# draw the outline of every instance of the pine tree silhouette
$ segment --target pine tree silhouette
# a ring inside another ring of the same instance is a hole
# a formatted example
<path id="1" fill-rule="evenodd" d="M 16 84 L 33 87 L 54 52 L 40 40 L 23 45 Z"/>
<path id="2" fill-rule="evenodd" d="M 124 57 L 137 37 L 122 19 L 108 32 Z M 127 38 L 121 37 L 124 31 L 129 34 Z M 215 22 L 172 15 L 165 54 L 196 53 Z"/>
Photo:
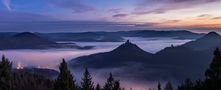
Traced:
<path id="1" fill-rule="evenodd" d="M 114 88 L 115 81 L 113 77 L 112 73 L 110 73 L 106 83 L 105 82 L 104 90 L 113 90 Z"/>
<path id="2" fill-rule="evenodd" d="M 11 71 L 12 67 L 12 63 L 6 58 L 5 57 L 3 54 L 2 59 L 0 62 L 0 90 L 9 90 L 11 88 L 10 83 L 11 85 L 12 76 L 12 72 Z"/>
<path id="3" fill-rule="evenodd" d="M 190 80 L 192 79 L 186 79 L 184 83 L 180 86 L 179 85 L 178 90 L 194 90 L 194 83 Z"/>
<path id="4" fill-rule="evenodd" d="M 81 83 L 81 89 L 84 90 L 94 90 L 94 86 L 92 81 L 92 77 L 91 77 L 90 73 L 86 67 L 84 74 L 84 76 L 82 80 L 84 81 L 82 82 Z"/>
<path id="5" fill-rule="evenodd" d="M 116 81 L 115 81 L 113 90 L 121 90 L 120 83 L 120 81 L 118 80 Z"/>
<path id="6" fill-rule="evenodd" d="M 206 88 L 212 90 L 221 90 L 221 54 L 219 48 L 216 48 L 214 52 L 214 57 L 212 63 L 210 65 L 209 69 L 207 69 L 207 71 L 205 73 L 206 78 L 204 88 Z"/>
<path id="7" fill-rule="evenodd" d="M 159 81 L 158 84 L 158 90 L 161 90 L 161 85 Z"/>
<path id="8" fill-rule="evenodd" d="M 212 80 L 220 80 L 221 78 L 221 56 L 219 48 L 216 48 L 214 52 L 214 57 L 212 63 L 211 63 L 209 68 L 206 72 L 205 75 L 207 79 Z"/>
<path id="9" fill-rule="evenodd" d="M 59 71 L 60 69 L 60 73 L 58 77 L 55 81 L 54 87 L 55 85 L 55 90 L 77 90 L 77 87 L 75 83 L 75 80 L 73 80 L 73 77 L 71 73 L 68 69 L 66 61 L 63 59 L 61 65 L 60 63 Z"/>
<path id="10" fill-rule="evenodd" d="M 101 90 L 101 88 L 100 84 L 97 84 L 95 90 Z"/>
<path id="11" fill-rule="evenodd" d="M 164 90 L 173 90 L 173 87 L 171 82 L 169 81 L 168 81 L 165 86 Z"/>

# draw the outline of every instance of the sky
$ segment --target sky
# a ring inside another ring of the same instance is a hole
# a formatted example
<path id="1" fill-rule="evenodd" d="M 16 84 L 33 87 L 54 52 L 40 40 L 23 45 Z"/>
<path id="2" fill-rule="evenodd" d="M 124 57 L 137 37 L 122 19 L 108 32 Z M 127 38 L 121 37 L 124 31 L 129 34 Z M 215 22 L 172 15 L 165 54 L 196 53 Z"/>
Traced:
<path id="1" fill-rule="evenodd" d="M 13 31 L 18 31 L 49 32 L 64 32 L 87 31 L 107 31 L 130 30 L 167 30 L 190 30 L 198 32 L 208 31 L 217 30 L 215 31 L 221 30 L 221 11 L 220 13 L 221 0 L 1 0 L 0 5 L 0 31 L 6 32 Z"/>

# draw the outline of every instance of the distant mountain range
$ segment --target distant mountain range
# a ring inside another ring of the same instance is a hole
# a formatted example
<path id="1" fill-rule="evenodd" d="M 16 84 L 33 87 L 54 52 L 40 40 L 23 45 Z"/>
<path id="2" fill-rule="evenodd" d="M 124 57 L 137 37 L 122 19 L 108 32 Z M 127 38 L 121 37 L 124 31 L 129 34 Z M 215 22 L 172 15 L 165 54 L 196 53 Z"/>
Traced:
<path id="1" fill-rule="evenodd" d="M 89 46 L 85 47 L 81 47 L 75 44 L 63 44 L 57 43 L 46 38 L 41 37 L 33 33 L 28 32 L 25 32 L 16 34 L 11 34 L 8 36 L 2 36 L 0 39 L 0 48 L 1 50 L 14 49 L 40 49 L 57 48 L 70 48 L 85 49 L 90 48 Z"/>
<path id="2" fill-rule="evenodd" d="M 139 37 L 148 38 L 153 37 L 167 37 L 177 39 L 196 39 L 204 35 L 202 34 L 195 33 L 188 31 L 183 30 L 177 31 L 164 31 L 146 30 L 136 30 L 134 31 L 127 31 L 109 32 L 91 32 L 73 33 L 56 33 L 40 34 L 43 36 L 50 38 L 51 40 L 58 41 L 76 41 L 93 42 L 120 42 L 125 41 L 124 37 Z"/>
<path id="3" fill-rule="evenodd" d="M 159 79 L 163 79 L 167 80 L 173 78 L 177 80 L 182 80 L 186 78 L 198 79 L 204 75 L 205 74 L 201 72 L 204 72 L 210 63 L 212 59 L 213 51 L 216 47 L 220 47 L 221 45 L 221 36 L 215 32 L 211 32 L 198 39 L 197 40 L 189 42 L 183 45 L 178 46 L 174 46 L 168 47 L 160 51 L 155 54 L 147 53 L 149 52 L 144 51 L 136 45 L 128 41 L 117 48 L 109 52 L 94 54 L 86 56 L 79 57 L 74 59 L 69 62 L 70 67 L 79 68 L 83 68 L 88 67 L 86 68 L 103 69 L 107 69 L 116 68 L 123 69 L 122 72 L 118 72 L 118 74 L 124 77 L 132 77 L 144 79 L 154 80 Z"/>
<path id="4" fill-rule="evenodd" d="M 205 36 L 200 38 L 195 41 L 193 41 L 189 42 L 184 45 L 183 46 L 191 48 L 197 50 L 211 49 L 215 47 L 221 47 L 221 40 L 220 42 L 221 38 L 220 35 L 215 32 L 211 32 L 205 35 Z"/>
<path id="5" fill-rule="evenodd" d="M 203 34 L 194 33 L 189 31 L 184 30 L 170 31 L 164 31 L 146 30 L 136 30 L 134 31 L 127 31 L 109 32 L 85 32 L 67 33 L 34 33 L 37 35 L 48 39 L 55 42 L 60 41 L 71 41 L 88 42 L 120 42 L 125 41 L 124 37 L 141 37 L 145 38 L 162 37 L 167 37 L 177 39 L 197 39 L 203 36 Z M 4 37 L 11 36 L 16 34 L 18 33 L 0 33 L 0 37 Z"/>

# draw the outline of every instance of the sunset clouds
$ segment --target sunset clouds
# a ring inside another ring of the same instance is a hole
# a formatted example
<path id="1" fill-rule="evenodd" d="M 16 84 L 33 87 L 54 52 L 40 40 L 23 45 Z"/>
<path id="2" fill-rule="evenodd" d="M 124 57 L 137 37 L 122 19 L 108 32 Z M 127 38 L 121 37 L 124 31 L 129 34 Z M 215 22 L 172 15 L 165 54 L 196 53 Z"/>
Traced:
<path id="1" fill-rule="evenodd" d="M 81 12 L 85 12 L 90 11 L 95 9 L 95 8 L 89 5 L 84 1 L 86 0 L 48 0 L 48 2 L 49 4 L 57 6 L 61 8 L 64 8 L 74 10 L 72 11 L 78 13 Z"/>
<path id="2" fill-rule="evenodd" d="M 128 25 L 136 27 L 144 27 L 148 29 L 208 29 L 217 29 L 221 28 L 221 13 L 219 9 L 221 5 L 221 0 L 11 0 L 13 1 L 7 0 L 2 0 L 2 2 L 0 5 L 0 13 L 2 13 L 0 19 L 3 18 L 0 21 L 10 21 L 12 17 L 14 21 L 18 20 L 20 21 L 24 20 L 33 21 L 39 20 L 44 21 L 44 20 L 67 21 L 96 21 L 116 23 L 125 23 L 122 25 Z M 3 12 L 5 10 L 12 12 L 13 13 L 9 13 Z"/>
<path id="3" fill-rule="evenodd" d="M 140 2 L 138 2 L 137 7 L 134 9 L 136 10 L 135 13 L 140 14 L 147 14 L 151 13 L 160 14 L 168 12 L 166 11 L 176 10 L 190 8 L 192 8 L 199 5 L 207 4 L 215 2 L 217 2 L 220 0 L 143 0 Z"/>

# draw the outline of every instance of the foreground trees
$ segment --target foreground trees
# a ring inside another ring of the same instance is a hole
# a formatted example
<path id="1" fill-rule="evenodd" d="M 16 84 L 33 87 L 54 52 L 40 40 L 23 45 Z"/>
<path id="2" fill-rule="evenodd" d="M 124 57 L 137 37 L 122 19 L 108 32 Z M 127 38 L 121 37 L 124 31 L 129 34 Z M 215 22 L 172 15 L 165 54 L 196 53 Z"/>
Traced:
<path id="1" fill-rule="evenodd" d="M 173 87 L 171 82 L 169 81 L 168 81 L 165 86 L 165 89 L 163 90 L 173 90 Z"/>
<path id="2" fill-rule="evenodd" d="M 4 56 L 2 56 L 2 60 L 0 62 L 0 90 L 53 90 L 53 82 L 50 80 L 42 76 L 36 75 L 34 75 L 22 70 L 18 70 L 12 69 L 12 62 L 11 62 Z"/>
<path id="3" fill-rule="evenodd" d="M 119 80 L 115 80 L 111 73 L 110 75 L 103 89 L 99 84 L 97 84 L 95 89 L 94 84 L 92 78 L 88 69 L 85 69 L 84 75 L 80 86 L 77 85 L 69 69 L 68 68 L 67 64 L 63 58 L 62 62 L 59 67 L 60 72 L 56 80 L 51 80 L 45 77 L 38 75 L 33 74 L 21 69 L 21 70 L 16 69 L 12 69 L 12 62 L 11 62 L 4 56 L 3 56 L 1 61 L 0 62 L 0 90 L 121 90 L 120 84 Z"/>
<path id="4" fill-rule="evenodd" d="M 158 87 L 157 85 L 158 90 L 161 90 L 161 85 L 159 81 L 158 83 Z"/>
<path id="5" fill-rule="evenodd" d="M 7 90 L 12 87 L 10 87 L 10 86 L 12 79 L 12 72 L 11 74 L 12 63 L 6 58 L 4 57 L 6 56 L 2 56 L 2 60 L 0 62 L 0 90 Z"/>
<path id="6" fill-rule="evenodd" d="M 104 90 L 121 90 L 119 80 L 115 80 L 113 77 L 112 73 L 110 73 L 109 75 L 109 79 L 108 77 L 106 84 L 105 82 Z"/>
<path id="7" fill-rule="evenodd" d="M 84 74 L 84 76 L 82 80 L 84 82 L 81 82 L 81 89 L 84 90 L 94 90 L 94 85 L 92 81 L 92 78 L 87 68 L 86 67 Z M 99 88 L 99 87 L 98 86 L 98 88 Z"/>
<path id="8" fill-rule="evenodd" d="M 76 83 L 75 85 L 75 80 L 73 80 L 73 77 L 71 73 L 68 69 L 67 64 L 63 58 L 62 62 L 59 67 L 60 73 L 56 80 L 55 81 L 54 87 L 55 85 L 55 90 L 77 90 Z"/>
<path id="9" fill-rule="evenodd" d="M 178 90 L 221 90 L 221 53 L 219 49 L 220 48 L 216 48 L 214 52 L 214 57 L 212 61 L 212 62 L 207 70 L 206 69 L 205 75 L 205 79 L 203 80 L 199 80 L 195 82 L 193 82 L 189 79 L 186 80 L 182 85 L 178 87 Z"/>
<path id="10" fill-rule="evenodd" d="M 37 75 L 32 74 L 28 72 L 22 70 L 12 69 L 12 63 L 8 59 L 3 56 L 1 61 L 0 62 L 0 90 L 123 90 L 125 89 L 121 88 L 119 80 L 117 80 L 113 77 L 112 73 L 110 73 L 104 86 L 100 86 L 100 84 L 97 84 L 95 88 L 90 72 L 86 68 L 80 86 L 77 85 L 69 69 L 67 64 L 63 58 L 62 62 L 59 67 L 60 72 L 58 77 L 54 80 L 51 80 L 45 77 Z M 178 88 L 178 90 L 221 90 L 221 53 L 219 49 L 217 48 L 214 52 L 214 57 L 212 62 L 207 70 L 206 69 L 205 75 L 205 79 L 199 80 L 194 82 L 189 79 L 186 79 Z M 171 82 L 169 82 L 165 84 L 164 90 L 174 90 Z M 161 90 L 161 85 L 159 82 L 157 87 L 159 89 L 157 90 Z"/>

